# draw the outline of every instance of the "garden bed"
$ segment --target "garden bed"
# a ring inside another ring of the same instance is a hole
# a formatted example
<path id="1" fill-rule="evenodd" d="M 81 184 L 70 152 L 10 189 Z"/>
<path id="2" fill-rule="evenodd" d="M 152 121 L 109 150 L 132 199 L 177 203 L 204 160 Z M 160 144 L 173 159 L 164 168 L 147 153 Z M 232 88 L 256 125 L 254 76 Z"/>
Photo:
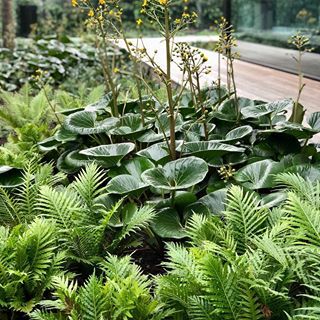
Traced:
<path id="1" fill-rule="evenodd" d="M 103 1 L 96 7 L 86 1 L 75 1 L 75 5 L 88 14 L 88 22 L 98 34 L 92 71 L 98 77 L 79 84 L 77 76 L 86 65 L 70 63 L 74 55 L 80 57 L 82 51 L 67 50 L 66 65 L 72 69 L 61 78 L 54 75 L 55 64 L 42 63 L 24 77 L 33 79 L 16 92 L 1 91 L 0 124 L 6 143 L 0 148 L 0 319 L 62 320 L 73 319 L 93 320 L 122 319 L 160 320 L 265 319 L 319 319 L 320 268 L 319 263 L 320 153 L 318 145 L 309 142 L 320 130 L 320 111 L 309 115 L 302 126 L 304 114 L 299 100 L 286 99 L 268 102 L 239 97 L 234 80 L 233 62 L 235 57 L 229 49 L 227 57 L 229 81 L 225 87 L 220 81 L 208 88 L 201 88 L 199 80 L 209 69 L 206 56 L 185 43 L 173 44 L 173 35 L 195 21 L 196 15 L 184 8 L 180 18 L 171 16 L 173 1 L 146 1 L 141 9 L 156 25 L 160 21 L 166 46 L 165 66 L 161 67 L 146 48 L 136 47 L 122 32 L 121 11 L 113 2 Z M 227 26 L 225 20 L 221 20 L 219 37 L 220 53 L 234 44 L 233 34 L 226 38 Z M 128 53 L 123 58 L 107 36 L 113 32 L 122 37 Z M 174 86 L 171 67 L 172 59 L 186 75 L 180 86 Z M 147 76 L 141 63 L 147 61 L 156 80 Z M 47 61 L 52 44 L 49 40 L 45 45 L 43 59 Z M 18 89 L 14 73 L 7 78 L 15 84 Z"/>

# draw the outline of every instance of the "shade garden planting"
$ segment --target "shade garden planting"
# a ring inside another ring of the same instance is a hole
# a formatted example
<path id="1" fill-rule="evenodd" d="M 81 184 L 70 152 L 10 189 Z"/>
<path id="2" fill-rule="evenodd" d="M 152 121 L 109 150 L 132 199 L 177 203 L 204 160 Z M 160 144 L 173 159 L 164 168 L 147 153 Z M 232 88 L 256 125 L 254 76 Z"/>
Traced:
<path id="1" fill-rule="evenodd" d="M 55 64 L 43 64 L 47 69 L 30 72 L 30 59 L 24 76 L 30 80 L 18 91 L 11 93 L 20 87 L 13 74 L 7 74 L 11 82 L 1 93 L 0 121 L 3 138 L 0 160 L 0 319 L 79 319 L 83 320 L 122 319 L 186 320 L 237 319 L 320 319 L 320 155 L 318 145 L 311 140 L 320 132 L 320 111 L 305 117 L 299 98 L 268 102 L 248 99 L 237 94 L 233 71 L 234 52 L 229 50 L 235 41 L 224 20 L 219 23 L 220 39 L 216 50 L 228 66 L 229 80 L 225 87 L 218 79 L 215 85 L 205 88 L 200 87 L 199 78 L 209 70 L 206 56 L 186 44 L 173 45 L 175 34 L 195 21 L 197 15 L 186 8 L 177 17 L 176 1 L 164 0 L 143 1 L 138 28 L 142 28 L 144 18 L 162 32 L 166 45 L 166 68 L 159 67 L 152 54 L 126 38 L 121 13 L 121 1 L 103 1 L 96 5 L 88 1 L 72 1 L 73 5 L 88 14 L 87 24 L 96 34 L 97 40 L 92 71 L 101 81 L 93 87 L 79 87 L 76 81 L 70 92 L 71 77 L 81 71 L 84 65 L 72 64 L 74 53 L 81 59 L 82 45 L 77 53 L 67 45 L 63 54 L 67 68 L 63 77 L 55 77 Z M 181 86 L 174 87 L 170 66 L 173 58 L 185 76 Z M 148 60 L 155 78 L 145 77 L 140 59 Z M 115 47 L 114 38 L 125 43 L 128 53 L 122 53 Z M 49 57 L 54 42 L 47 41 L 43 62 Z"/>

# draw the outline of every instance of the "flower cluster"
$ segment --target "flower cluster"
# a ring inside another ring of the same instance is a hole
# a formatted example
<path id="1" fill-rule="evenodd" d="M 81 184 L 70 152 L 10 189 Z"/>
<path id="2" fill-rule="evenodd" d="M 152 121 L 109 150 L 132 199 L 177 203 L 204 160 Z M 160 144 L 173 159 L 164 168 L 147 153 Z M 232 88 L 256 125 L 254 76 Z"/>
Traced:
<path id="1" fill-rule="evenodd" d="M 236 47 L 237 47 L 237 42 L 235 37 L 234 36 L 234 30 L 232 25 L 229 25 L 228 21 L 223 17 L 221 17 L 220 21 L 215 21 L 216 24 L 219 37 L 219 40 L 216 45 L 215 50 L 220 53 L 223 54 L 227 52 L 229 52 L 229 56 L 231 59 L 235 59 L 239 57 L 239 56 L 238 52 L 233 52 L 232 49 Z"/>
<path id="2" fill-rule="evenodd" d="M 219 170 L 218 168 L 218 172 L 221 178 L 226 182 L 232 178 L 235 172 L 235 168 L 234 170 L 231 165 L 226 165 L 228 166 L 222 166 Z"/>
<path id="3" fill-rule="evenodd" d="M 309 52 L 313 51 L 313 48 L 310 48 L 310 39 L 306 36 L 298 32 L 298 33 L 294 35 L 290 38 L 288 42 L 293 45 L 300 51 L 305 52 Z"/>
<path id="4" fill-rule="evenodd" d="M 188 72 L 192 76 L 199 76 L 204 73 L 205 74 L 209 74 L 211 71 L 211 67 L 206 64 L 208 61 L 208 57 L 202 52 L 199 49 L 191 47 L 188 43 L 180 42 L 182 43 L 177 43 L 175 47 L 173 52 L 173 56 L 179 61 L 178 66 L 181 71 Z"/>
<path id="5" fill-rule="evenodd" d="M 160 30 L 163 30 L 163 19 L 162 19 L 164 11 L 169 8 L 171 4 L 174 5 L 173 1 L 169 0 L 143 0 L 142 7 L 140 13 L 146 16 L 151 24 L 156 23 L 160 28 Z M 189 12 L 189 8 L 185 5 L 183 11 L 178 17 L 174 17 L 171 24 L 171 28 L 173 33 L 185 29 L 189 25 L 195 23 L 198 17 L 197 12 Z M 137 21 L 137 25 L 140 26 L 143 24 L 143 20 L 140 17 Z M 190 0 L 181 0 L 183 4 L 187 4 Z"/>

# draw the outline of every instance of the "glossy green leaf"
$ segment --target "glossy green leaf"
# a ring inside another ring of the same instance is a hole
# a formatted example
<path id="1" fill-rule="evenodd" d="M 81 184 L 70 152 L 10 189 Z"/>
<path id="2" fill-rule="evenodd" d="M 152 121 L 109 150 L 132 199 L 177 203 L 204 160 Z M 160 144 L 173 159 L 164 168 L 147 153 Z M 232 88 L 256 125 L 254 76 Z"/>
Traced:
<path id="1" fill-rule="evenodd" d="M 286 192 L 284 192 L 278 191 L 280 192 L 275 192 L 262 197 L 261 201 L 261 205 L 266 207 L 268 208 L 272 208 L 280 205 L 287 199 L 287 195 Z"/>
<path id="2" fill-rule="evenodd" d="M 38 147 L 41 152 L 48 152 L 53 150 L 57 150 L 58 148 L 61 144 L 54 136 L 52 136 L 38 143 Z"/>
<path id="3" fill-rule="evenodd" d="M 168 116 L 165 112 L 165 114 L 162 114 L 156 119 L 155 126 L 156 131 L 152 130 L 149 131 L 145 133 L 145 134 L 138 138 L 138 141 L 147 143 L 151 143 L 156 142 L 162 140 L 166 137 L 170 137 L 170 121 Z M 182 117 L 181 114 L 177 114 L 176 121 L 175 131 L 178 132 L 180 131 L 182 127 L 184 122 Z"/>
<path id="4" fill-rule="evenodd" d="M 62 142 L 66 142 L 73 141 L 77 140 L 78 135 L 77 134 L 72 132 L 65 128 L 65 126 L 63 126 L 55 133 L 54 137 L 57 141 Z"/>
<path id="5" fill-rule="evenodd" d="M 110 130 L 117 126 L 119 122 L 119 118 L 112 118 L 114 117 L 107 118 L 101 121 L 97 121 L 97 113 L 90 111 L 81 111 L 72 114 L 67 117 L 64 124 L 66 129 L 73 133 L 76 133 L 82 135 L 88 135 L 100 133 L 109 133 Z"/>
<path id="6" fill-rule="evenodd" d="M 236 121 L 238 117 L 237 110 L 239 108 L 240 111 L 249 107 L 250 107 L 254 108 L 255 104 L 256 104 L 254 100 L 246 99 L 248 98 L 244 98 L 240 97 L 242 98 L 238 98 L 237 103 L 234 98 L 229 99 L 225 101 L 219 106 L 218 111 L 214 113 L 214 117 L 225 121 L 232 122 Z M 238 107 L 237 106 L 238 103 Z"/>
<path id="7" fill-rule="evenodd" d="M 83 150 L 78 153 L 82 156 L 86 156 L 88 159 L 97 161 L 103 167 L 107 168 L 118 165 L 121 159 L 134 150 L 135 146 L 133 143 L 121 143 L 119 144 L 103 145 Z"/>
<path id="8" fill-rule="evenodd" d="M 0 187 L 8 188 L 12 188 L 17 187 L 22 184 L 24 180 L 23 177 L 23 170 L 21 169 L 15 168 L 8 166 L 0 166 Z"/>
<path id="9" fill-rule="evenodd" d="M 139 197 L 144 190 L 148 188 L 148 185 L 144 183 L 139 179 L 131 175 L 125 174 L 114 177 L 111 181 L 110 181 L 107 187 L 107 191 L 112 194 L 127 195 L 132 195 L 138 197 Z"/>
<path id="10" fill-rule="evenodd" d="M 188 154 L 203 158 L 207 160 L 216 157 L 220 157 L 228 153 L 234 152 L 239 153 L 246 151 L 244 148 L 237 147 L 219 142 L 215 141 L 200 141 L 198 142 L 189 142 L 181 145 L 176 149 L 180 152 L 184 154 Z"/>
<path id="11" fill-rule="evenodd" d="M 186 237 L 186 233 L 184 228 L 181 223 L 179 215 L 175 209 L 167 208 L 159 211 L 151 225 L 152 229 L 156 234 L 162 238 L 179 239 Z"/>
<path id="12" fill-rule="evenodd" d="M 298 123 L 293 123 L 286 121 L 287 122 L 282 122 L 278 123 L 277 128 L 279 130 L 289 135 L 291 135 L 297 138 L 298 139 L 309 139 L 313 137 L 316 133 L 315 131 L 309 128 L 307 128 L 302 125 Z"/>
<path id="13" fill-rule="evenodd" d="M 240 111 L 245 119 L 250 118 L 259 118 L 263 116 L 270 115 L 272 117 L 280 113 L 285 111 L 287 109 L 291 109 L 293 106 L 293 101 L 288 99 L 276 101 L 273 102 L 244 108 Z"/>
<path id="14" fill-rule="evenodd" d="M 143 125 L 141 115 L 137 114 L 127 114 L 120 119 L 120 123 L 118 127 L 112 130 L 112 135 L 118 135 L 130 138 L 135 138 L 139 135 L 141 134 L 148 129 L 152 125 L 145 126 Z"/>
<path id="15" fill-rule="evenodd" d="M 123 161 L 120 167 L 117 167 L 110 169 L 109 174 L 108 172 L 109 177 L 114 177 L 118 175 L 124 174 L 128 174 L 134 177 L 139 180 L 141 180 L 141 176 L 143 172 L 147 170 L 155 167 L 155 166 L 152 161 L 144 157 L 135 157 L 135 158 Z"/>
<path id="16" fill-rule="evenodd" d="M 109 109 L 108 106 L 112 100 L 112 95 L 113 94 L 109 93 L 105 95 L 100 99 L 100 100 L 85 107 L 85 111 L 95 112 L 100 110 L 104 110 L 105 111 Z"/>
<path id="17" fill-rule="evenodd" d="M 216 215 L 221 215 L 222 213 L 225 209 L 225 205 L 227 190 L 228 189 L 224 188 L 219 190 L 212 192 L 205 196 L 201 198 L 196 202 L 186 208 L 186 213 L 187 211 L 188 215 L 192 215 L 192 213 L 205 214 L 209 215 L 213 214 Z"/>
<path id="18" fill-rule="evenodd" d="M 264 160 L 252 163 L 240 169 L 234 176 L 235 180 L 240 183 L 246 188 L 253 190 L 263 189 L 268 188 L 272 188 L 275 184 L 275 175 L 281 171 L 281 167 L 277 162 L 267 159 L 269 160 Z"/>
<path id="19" fill-rule="evenodd" d="M 157 163 L 159 163 L 163 164 L 167 162 L 169 160 L 170 156 L 168 149 L 168 147 L 166 143 L 156 143 L 158 144 L 154 144 L 149 147 L 138 152 L 137 151 L 137 155 L 145 157 Z"/>
<path id="20" fill-rule="evenodd" d="M 246 126 L 242 126 L 234 129 L 227 133 L 226 137 L 225 137 L 224 141 L 230 142 L 232 141 L 236 141 L 240 140 L 249 135 L 253 132 L 253 128 L 251 126 L 247 125 Z"/>
<path id="21" fill-rule="evenodd" d="M 307 118 L 307 122 L 312 129 L 318 132 L 320 132 L 320 112 L 314 112 Z"/>
<path id="22" fill-rule="evenodd" d="M 80 154 L 79 150 L 77 150 L 66 154 L 64 158 L 65 165 L 69 167 L 71 171 L 71 168 L 78 168 L 83 167 L 87 165 L 91 162 L 88 158 L 87 156 Z"/>
<path id="23" fill-rule="evenodd" d="M 186 189 L 190 187 L 195 185 L 200 182 L 204 179 L 208 171 L 208 167 L 205 161 L 199 158 L 193 157 L 189 157 L 187 158 L 180 159 L 167 163 L 165 166 L 147 170 L 142 174 L 142 178 L 145 183 L 154 187 L 158 188 L 172 191 Z"/>

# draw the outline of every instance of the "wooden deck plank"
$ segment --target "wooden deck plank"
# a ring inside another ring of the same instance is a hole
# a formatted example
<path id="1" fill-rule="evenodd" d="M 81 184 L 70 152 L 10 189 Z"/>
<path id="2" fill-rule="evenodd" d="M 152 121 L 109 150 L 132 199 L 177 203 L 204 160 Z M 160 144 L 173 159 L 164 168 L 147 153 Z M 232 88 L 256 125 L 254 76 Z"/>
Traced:
<path id="1" fill-rule="evenodd" d="M 268 101 L 277 100 L 287 98 L 291 98 L 295 99 L 297 95 L 298 76 L 293 74 L 281 71 L 244 61 L 236 60 L 234 64 L 235 66 L 235 75 L 236 83 L 239 95 L 250 98 Z M 306 86 L 301 97 L 301 102 L 307 110 L 308 114 L 316 111 L 320 111 L 320 82 L 315 80 L 307 79 L 303 79 Z M 155 59 L 160 66 L 164 68 L 166 63 L 165 54 L 165 45 L 163 39 L 159 38 L 144 38 L 143 41 L 145 47 L 151 55 L 156 50 Z M 201 50 L 208 56 L 208 63 L 212 68 L 212 73 L 202 76 L 201 83 L 203 86 L 212 84 L 217 78 L 218 54 L 212 51 L 206 50 Z M 215 37 L 208 38 L 204 37 L 176 37 L 175 42 L 184 42 L 207 41 L 205 40 L 214 41 Z M 174 62 L 172 65 L 172 78 L 177 83 L 181 83 L 182 79 L 182 73 Z M 226 83 L 226 68 L 225 63 L 222 63 L 222 82 Z M 124 48 L 124 44 L 120 42 L 119 45 Z M 136 39 L 131 42 L 136 43 Z M 142 47 L 141 41 L 139 46 Z"/>

